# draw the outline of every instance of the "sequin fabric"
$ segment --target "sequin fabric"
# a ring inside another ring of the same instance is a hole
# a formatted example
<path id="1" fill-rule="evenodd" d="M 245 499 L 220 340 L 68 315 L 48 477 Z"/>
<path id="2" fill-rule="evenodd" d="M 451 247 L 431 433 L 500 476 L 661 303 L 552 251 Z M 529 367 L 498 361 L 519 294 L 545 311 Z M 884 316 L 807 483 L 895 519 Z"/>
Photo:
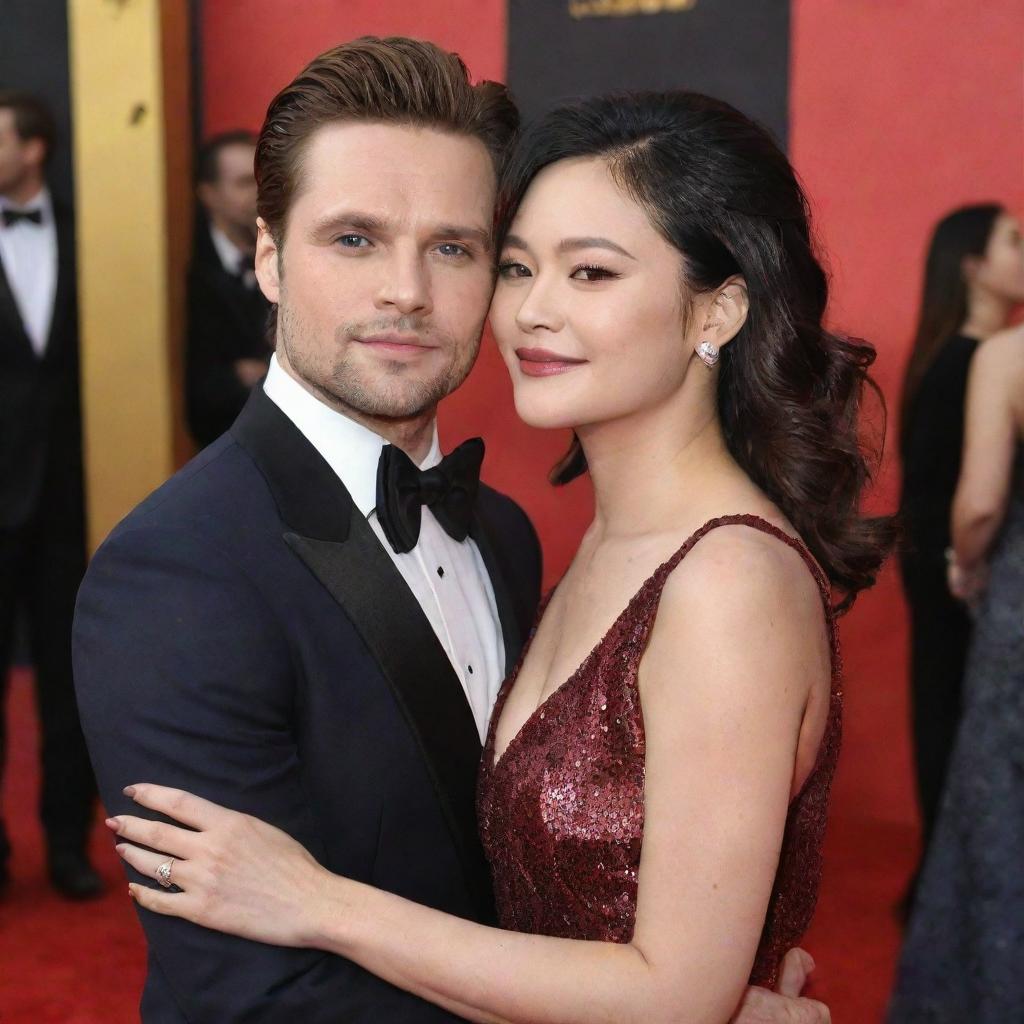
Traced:
<path id="1" fill-rule="evenodd" d="M 491 865 L 500 924 L 506 929 L 576 939 L 627 942 L 632 938 L 636 914 L 638 874 L 644 827 L 645 733 L 637 676 L 667 577 L 702 537 L 719 526 L 742 524 L 773 535 L 801 553 L 821 588 L 832 645 L 832 695 L 828 722 L 814 768 L 790 805 L 778 870 L 750 982 L 774 985 L 781 958 L 803 936 L 813 913 L 821 876 L 821 854 L 829 793 L 839 751 L 842 701 L 837 633 L 825 577 L 804 546 L 757 516 L 734 514 L 709 521 L 649 578 L 573 675 L 538 707 L 496 762 L 494 756 L 495 728 L 520 666 L 505 680 L 496 702 L 484 750 L 478 792 L 478 811 L 483 844 Z"/>

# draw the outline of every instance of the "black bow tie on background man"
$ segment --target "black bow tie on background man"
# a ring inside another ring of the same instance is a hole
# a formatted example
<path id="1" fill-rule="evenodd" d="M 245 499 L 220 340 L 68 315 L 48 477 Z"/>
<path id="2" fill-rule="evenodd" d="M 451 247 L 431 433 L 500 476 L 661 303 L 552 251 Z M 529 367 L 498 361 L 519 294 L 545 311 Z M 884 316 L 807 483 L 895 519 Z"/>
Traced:
<path id="1" fill-rule="evenodd" d="M 416 546 L 420 532 L 422 505 L 428 506 L 443 529 L 455 540 L 462 541 L 468 536 L 473 509 L 479 485 L 479 474 L 484 454 L 484 442 L 479 437 L 468 440 L 442 459 L 438 465 L 428 470 L 420 470 L 403 450 L 391 445 L 384 446 L 378 463 L 377 484 L 377 515 L 385 535 L 396 553 L 409 552 Z"/>
<path id="2" fill-rule="evenodd" d="M 37 225 L 42 225 L 42 209 L 20 210 L 6 207 L 3 211 L 3 219 L 5 226 L 9 227 L 21 221 L 28 222 Z"/>

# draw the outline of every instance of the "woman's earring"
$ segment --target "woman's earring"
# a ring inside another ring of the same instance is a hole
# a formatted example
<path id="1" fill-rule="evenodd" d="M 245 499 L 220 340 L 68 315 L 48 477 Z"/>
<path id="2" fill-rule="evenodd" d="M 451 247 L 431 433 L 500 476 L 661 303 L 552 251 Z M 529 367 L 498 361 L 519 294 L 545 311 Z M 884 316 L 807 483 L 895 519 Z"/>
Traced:
<path id="1" fill-rule="evenodd" d="M 710 368 L 714 367 L 720 359 L 720 349 L 708 340 L 703 340 L 695 349 L 697 355 L 706 366 Z"/>

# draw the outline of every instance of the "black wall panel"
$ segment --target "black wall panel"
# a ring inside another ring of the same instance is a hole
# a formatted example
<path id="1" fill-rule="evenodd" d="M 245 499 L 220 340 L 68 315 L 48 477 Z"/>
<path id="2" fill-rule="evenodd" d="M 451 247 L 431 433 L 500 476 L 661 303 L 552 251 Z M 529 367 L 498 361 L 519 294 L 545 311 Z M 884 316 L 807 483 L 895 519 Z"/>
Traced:
<path id="1" fill-rule="evenodd" d="M 0 0 L 0 89 L 19 89 L 37 94 L 49 104 L 57 122 L 58 142 L 49 169 L 48 177 L 54 193 L 69 203 L 73 199 L 68 52 L 67 0 Z"/>
<path id="2" fill-rule="evenodd" d="M 597 16 L 599 12 L 660 6 L 652 3 L 630 4 L 612 0 L 508 0 L 508 80 L 527 120 L 562 100 L 580 95 L 638 89 L 690 89 L 726 100 L 765 125 L 784 146 L 787 140 L 790 5 L 788 0 L 691 0 L 690 6 L 667 2 L 660 13 L 638 13 Z"/>

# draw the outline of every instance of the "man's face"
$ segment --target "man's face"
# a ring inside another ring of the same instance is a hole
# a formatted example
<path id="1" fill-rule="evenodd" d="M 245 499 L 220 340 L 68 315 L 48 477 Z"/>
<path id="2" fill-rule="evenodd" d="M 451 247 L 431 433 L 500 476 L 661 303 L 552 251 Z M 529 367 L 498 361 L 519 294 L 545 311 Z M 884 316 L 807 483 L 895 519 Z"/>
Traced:
<path id="1" fill-rule="evenodd" d="M 41 167 L 45 154 L 45 147 L 40 139 L 22 140 L 16 130 L 14 110 L 0 107 L 0 195 L 14 192 L 25 182 L 26 178 Z"/>
<path id="2" fill-rule="evenodd" d="M 497 180 L 486 147 L 477 140 L 425 128 L 367 123 L 337 123 L 320 128 L 308 143 L 301 162 L 299 187 L 288 214 L 284 240 L 280 251 L 261 220 L 257 253 L 257 274 L 266 298 L 278 304 L 278 354 L 286 368 L 331 405 L 368 416 L 402 419 L 427 413 L 466 378 L 475 360 L 494 282 L 490 235 Z"/>
<path id="3" fill-rule="evenodd" d="M 256 207 L 257 191 L 254 173 L 255 146 L 243 143 L 225 145 L 218 153 L 218 180 L 212 183 L 202 183 L 197 190 L 200 200 L 211 215 L 217 215 L 237 229 L 247 230 L 255 236 Z"/>

